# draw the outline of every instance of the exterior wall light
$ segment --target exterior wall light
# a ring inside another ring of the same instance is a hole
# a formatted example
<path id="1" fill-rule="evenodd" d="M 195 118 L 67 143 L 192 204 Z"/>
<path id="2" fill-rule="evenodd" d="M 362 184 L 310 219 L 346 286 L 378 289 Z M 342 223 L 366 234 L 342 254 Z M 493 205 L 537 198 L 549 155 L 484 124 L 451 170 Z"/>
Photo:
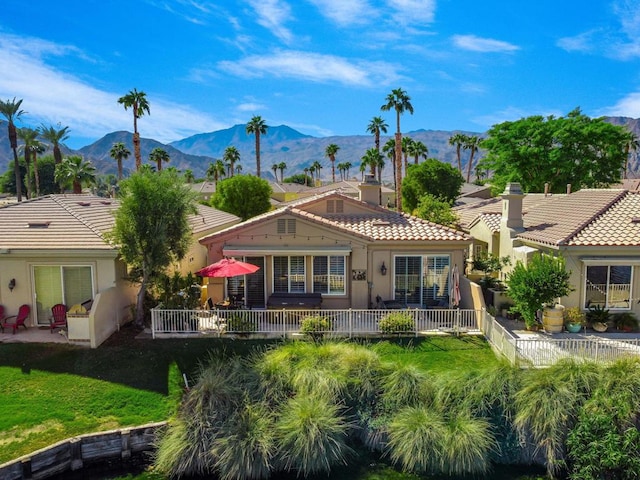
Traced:
<path id="1" fill-rule="evenodd" d="M 385 276 L 387 272 L 387 267 L 385 265 L 384 260 L 380 268 L 380 272 L 382 276 Z"/>
<path id="2" fill-rule="evenodd" d="M 8 287 L 10 291 L 13 291 L 16 285 L 16 281 L 15 278 L 12 278 L 9 282 Z"/>

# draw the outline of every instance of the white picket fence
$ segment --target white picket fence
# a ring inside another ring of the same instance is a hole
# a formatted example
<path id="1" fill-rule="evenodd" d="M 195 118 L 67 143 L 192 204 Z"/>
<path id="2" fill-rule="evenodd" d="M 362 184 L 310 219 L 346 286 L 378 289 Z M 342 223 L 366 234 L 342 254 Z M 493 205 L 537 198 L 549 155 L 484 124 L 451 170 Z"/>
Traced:
<path id="1" fill-rule="evenodd" d="M 539 367 L 549 366 L 562 359 L 572 359 L 578 361 L 587 361 L 610 362 L 626 357 L 640 355 L 640 338 L 620 338 L 608 337 L 602 334 L 579 337 L 557 337 L 538 335 L 533 335 L 529 338 L 520 338 L 514 335 L 505 328 L 492 316 L 485 311 L 481 324 L 483 333 L 494 349 L 501 353 L 514 364 L 522 366 Z"/>
<path id="2" fill-rule="evenodd" d="M 152 338 L 207 334 L 219 336 L 225 334 L 258 334 L 264 336 L 289 336 L 301 332 L 301 320 L 307 317 L 326 317 L 329 321 L 329 328 L 322 333 L 328 336 L 348 337 L 380 334 L 379 321 L 389 314 L 400 313 L 411 315 L 414 327 L 409 332 L 417 336 L 426 332 L 438 331 L 452 333 L 479 331 L 478 322 L 482 313 L 481 311 L 462 309 L 435 309 L 371 310 L 367 309 L 325 310 L 181 310 L 152 309 Z"/>

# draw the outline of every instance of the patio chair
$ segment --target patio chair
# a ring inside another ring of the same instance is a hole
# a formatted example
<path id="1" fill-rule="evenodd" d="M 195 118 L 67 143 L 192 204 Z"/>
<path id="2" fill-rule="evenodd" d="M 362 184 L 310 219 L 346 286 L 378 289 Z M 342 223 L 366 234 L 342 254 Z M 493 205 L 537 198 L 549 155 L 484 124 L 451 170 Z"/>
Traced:
<path id="1" fill-rule="evenodd" d="M 49 318 L 50 326 L 51 333 L 53 333 L 55 328 L 63 328 L 67 326 L 67 320 L 66 316 L 67 312 L 67 307 L 63 304 L 56 304 L 51 308 L 52 314 Z"/>
<path id="2" fill-rule="evenodd" d="M 12 328 L 14 335 L 19 326 L 21 326 L 26 330 L 27 328 L 25 321 L 29 318 L 30 312 L 30 306 L 25 304 L 20 306 L 19 310 L 17 315 L 5 317 L 0 322 L 0 329 L 3 333 L 5 328 Z"/>

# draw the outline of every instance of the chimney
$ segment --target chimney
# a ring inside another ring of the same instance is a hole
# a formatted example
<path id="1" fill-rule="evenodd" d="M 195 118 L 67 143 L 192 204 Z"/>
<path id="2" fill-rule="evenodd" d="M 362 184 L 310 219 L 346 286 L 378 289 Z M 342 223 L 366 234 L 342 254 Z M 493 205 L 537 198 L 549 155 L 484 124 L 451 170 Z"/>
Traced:
<path id="1" fill-rule="evenodd" d="M 500 225 L 500 256 L 511 256 L 513 248 L 513 243 L 516 235 L 524 230 L 522 207 L 524 195 L 522 191 L 519 183 L 508 183 L 504 192 L 500 195 L 502 198 L 502 215 Z"/>
<path id="2" fill-rule="evenodd" d="M 371 174 L 365 174 L 364 181 L 358 185 L 359 191 L 360 191 L 359 196 L 360 200 L 373 205 L 380 205 L 380 200 L 381 186 L 379 182 L 375 180 L 375 176 Z"/>
<path id="3" fill-rule="evenodd" d="M 547 181 L 544 185 L 544 196 L 547 197 L 549 193 L 549 184 Z"/>
<path id="4" fill-rule="evenodd" d="M 567 194 L 571 194 L 572 185 L 571 184 L 567 184 L 566 192 Z"/>

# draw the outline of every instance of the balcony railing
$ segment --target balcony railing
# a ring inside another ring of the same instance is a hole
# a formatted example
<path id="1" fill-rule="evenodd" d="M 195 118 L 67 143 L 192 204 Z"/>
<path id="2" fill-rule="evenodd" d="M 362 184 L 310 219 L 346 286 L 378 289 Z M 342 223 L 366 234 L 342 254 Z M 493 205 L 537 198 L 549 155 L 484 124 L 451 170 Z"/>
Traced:
<path id="1" fill-rule="evenodd" d="M 462 309 L 440 309 L 370 310 L 366 309 L 330 310 L 223 310 L 219 309 L 209 310 L 174 310 L 152 309 L 152 338 L 172 336 L 183 334 L 257 334 L 284 337 L 301 332 L 301 321 L 306 317 L 326 317 L 329 321 L 329 327 L 326 331 L 320 332 L 328 336 L 337 336 L 348 337 L 378 334 L 382 333 L 379 327 L 380 320 L 389 314 L 401 312 L 410 315 L 413 321 L 413 329 L 409 332 L 417 336 L 424 332 L 437 331 L 456 333 L 479 330 L 478 321 L 482 311 Z"/>

